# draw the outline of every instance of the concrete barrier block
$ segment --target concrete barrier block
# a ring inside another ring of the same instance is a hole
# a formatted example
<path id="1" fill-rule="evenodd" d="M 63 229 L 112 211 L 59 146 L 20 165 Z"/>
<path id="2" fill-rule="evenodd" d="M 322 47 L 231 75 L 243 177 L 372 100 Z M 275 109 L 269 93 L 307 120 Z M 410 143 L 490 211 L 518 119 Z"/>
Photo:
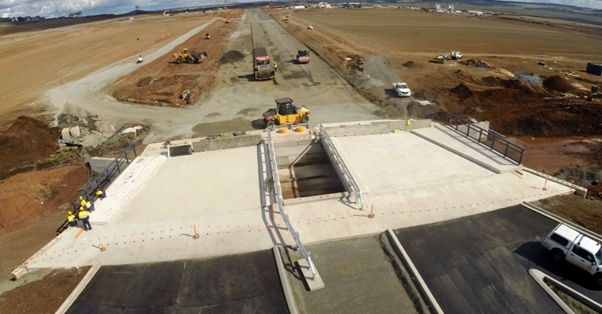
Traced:
<path id="1" fill-rule="evenodd" d="M 200 152 L 211 151 L 215 150 L 228 149 L 252 146 L 259 145 L 262 141 L 261 135 L 244 135 L 242 136 L 237 136 L 229 138 L 218 139 L 208 140 L 204 140 L 193 143 L 192 149 L 196 152 Z"/>

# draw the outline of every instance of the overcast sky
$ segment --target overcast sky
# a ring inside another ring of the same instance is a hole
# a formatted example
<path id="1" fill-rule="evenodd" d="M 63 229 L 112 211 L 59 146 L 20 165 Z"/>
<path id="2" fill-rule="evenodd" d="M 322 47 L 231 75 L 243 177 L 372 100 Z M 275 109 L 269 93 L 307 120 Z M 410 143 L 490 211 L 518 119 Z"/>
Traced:
<path id="1" fill-rule="evenodd" d="M 51 17 L 66 16 L 70 13 L 81 11 L 83 15 L 111 14 L 120 14 L 129 12 L 134 10 L 137 5 L 143 10 L 159 10 L 169 8 L 174 8 L 192 6 L 220 4 L 238 2 L 250 2 L 251 0 L 185 0 L 0 0 L 0 16 L 5 17 L 28 16 L 41 16 L 49 18 Z M 579 6 L 593 8 L 602 9 L 602 0 L 534 0 L 528 2 L 545 2 Z M 342 2 L 348 2 L 344 0 Z"/>

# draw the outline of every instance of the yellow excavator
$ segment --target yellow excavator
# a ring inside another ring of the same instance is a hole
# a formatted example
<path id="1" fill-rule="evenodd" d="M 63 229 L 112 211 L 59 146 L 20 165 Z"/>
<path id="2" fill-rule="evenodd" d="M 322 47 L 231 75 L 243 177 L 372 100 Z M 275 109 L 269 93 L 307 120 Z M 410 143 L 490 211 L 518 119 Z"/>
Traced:
<path id="1" fill-rule="evenodd" d="M 179 64 L 184 63 L 200 63 L 207 57 L 207 53 L 205 52 L 201 52 L 199 53 L 194 51 L 190 51 L 186 48 L 185 48 L 180 51 L 173 54 L 173 59 L 172 61 Z"/>

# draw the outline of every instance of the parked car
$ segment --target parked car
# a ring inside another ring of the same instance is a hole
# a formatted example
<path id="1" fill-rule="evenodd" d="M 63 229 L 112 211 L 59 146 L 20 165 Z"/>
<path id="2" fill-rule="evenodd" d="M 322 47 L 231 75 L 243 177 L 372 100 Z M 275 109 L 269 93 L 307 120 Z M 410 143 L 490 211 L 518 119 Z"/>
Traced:
<path id="1" fill-rule="evenodd" d="M 561 262 L 564 260 L 578 267 L 592 275 L 597 285 L 602 287 L 602 244 L 596 240 L 589 237 L 569 226 L 561 223 L 557 226 L 547 235 L 542 244 L 547 249 L 552 253 L 552 257 L 555 262 Z"/>
<path id="2" fill-rule="evenodd" d="M 404 82 L 396 82 L 398 83 L 393 83 L 393 87 L 395 91 L 399 97 L 410 97 L 411 95 L 411 91 L 407 84 Z"/>

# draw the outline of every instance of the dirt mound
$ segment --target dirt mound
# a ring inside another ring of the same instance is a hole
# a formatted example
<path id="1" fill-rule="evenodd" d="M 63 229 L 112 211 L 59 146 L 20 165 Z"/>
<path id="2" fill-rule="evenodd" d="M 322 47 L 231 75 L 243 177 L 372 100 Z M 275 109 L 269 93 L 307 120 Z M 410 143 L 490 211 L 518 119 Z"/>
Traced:
<path id="1" fill-rule="evenodd" d="M 486 86 L 497 87 L 512 88 L 516 89 L 521 87 L 522 85 L 521 81 L 517 80 L 512 80 L 504 79 L 496 77 L 488 76 L 490 77 L 485 77 L 481 78 L 481 80 Z"/>
<path id="2" fill-rule="evenodd" d="M 403 62 L 402 66 L 409 68 L 415 67 L 417 65 L 412 61 L 408 61 L 404 63 Z"/>
<path id="3" fill-rule="evenodd" d="M 568 92 L 572 89 L 571 88 L 570 84 L 563 78 L 558 75 L 554 75 L 545 79 L 543 82 L 543 86 L 550 90 L 564 93 Z"/>
<path id="4" fill-rule="evenodd" d="M 229 50 L 223 55 L 219 62 L 221 66 L 222 65 L 229 64 L 237 62 L 243 60 L 245 56 L 244 54 L 238 51 L 234 50 Z"/>
<path id="5" fill-rule="evenodd" d="M 117 84 L 108 88 L 107 93 L 112 94 L 114 98 L 120 101 L 137 103 L 155 106 L 166 106 L 177 107 L 194 103 L 213 85 L 215 76 L 222 61 L 234 60 L 239 57 L 240 52 L 232 51 L 225 55 L 224 51 L 228 43 L 227 37 L 236 27 L 237 23 L 213 23 L 201 32 L 187 40 L 162 57 L 142 66 L 135 71 L 119 80 Z M 178 64 L 174 63 L 171 55 L 185 47 L 192 51 L 203 51 L 207 53 L 207 57 L 200 64 L 190 64 L 186 63 Z M 234 18 L 240 15 L 242 11 L 238 9 L 234 9 L 218 13 L 221 18 Z M 181 99 L 182 91 L 189 90 L 189 96 Z M 211 34 L 211 40 L 205 39 L 205 33 Z"/>
<path id="6" fill-rule="evenodd" d="M 8 177 L 12 173 L 19 173 L 14 169 L 23 168 L 23 171 L 32 169 L 31 164 L 46 158 L 55 152 L 58 147 L 58 141 L 60 134 L 60 128 L 49 128 L 45 123 L 29 117 L 21 116 L 14 121 L 10 128 L 0 133 L 0 159 L 2 162 L 0 165 L 0 179 Z"/>
<path id="7" fill-rule="evenodd" d="M 486 62 L 482 60 L 476 59 L 469 59 L 467 60 L 458 62 L 460 63 L 467 66 L 473 66 L 481 68 L 491 68 L 491 65 Z"/>
<path id="8" fill-rule="evenodd" d="M 450 90 L 451 93 L 458 95 L 460 99 L 465 99 L 469 98 L 473 96 L 473 93 L 470 88 L 462 83 L 460 83 L 460 84 Z"/>
<path id="9" fill-rule="evenodd" d="M 416 101 L 411 101 L 407 106 L 406 108 L 408 116 L 411 117 L 420 118 L 418 119 L 426 118 L 430 115 L 432 114 L 436 114 L 439 110 L 437 106 L 435 105 L 423 105 L 420 103 Z"/>
<path id="10" fill-rule="evenodd" d="M 88 177 L 88 171 L 84 165 L 57 168 L 46 171 L 34 171 L 18 174 L 0 182 L 0 202 L 2 205 L 2 210 L 0 210 L 0 230 L 6 228 L 16 225 L 31 223 L 33 219 L 37 218 L 58 209 L 60 205 L 69 203 L 86 181 Z"/>

